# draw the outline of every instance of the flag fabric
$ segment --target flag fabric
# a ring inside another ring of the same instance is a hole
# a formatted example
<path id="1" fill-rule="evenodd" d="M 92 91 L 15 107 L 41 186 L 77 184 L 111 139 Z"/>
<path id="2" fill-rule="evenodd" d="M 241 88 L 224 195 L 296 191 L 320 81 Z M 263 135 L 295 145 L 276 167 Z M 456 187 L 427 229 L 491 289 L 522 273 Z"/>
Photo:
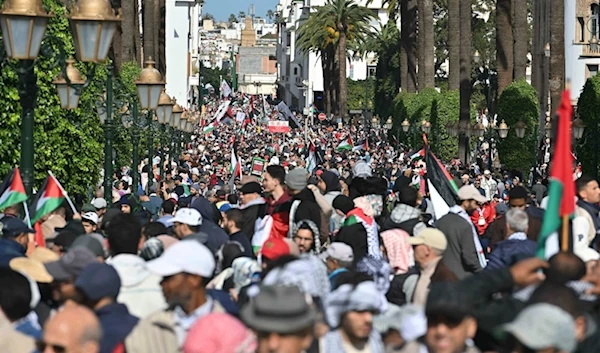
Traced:
<path id="1" fill-rule="evenodd" d="M 308 171 L 310 175 L 316 167 L 317 163 L 316 159 L 315 146 L 312 142 L 310 142 L 309 147 L 309 153 L 307 161 L 307 171 Z"/>
<path id="2" fill-rule="evenodd" d="M 352 150 L 353 148 L 353 144 L 352 140 L 350 136 L 348 136 L 347 139 L 343 140 L 338 146 L 337 149 L 338 151 L 343 150 Z"/>
<path id="3" fill-rule="evenodd" d="M 300 123 L 293 114 L 288 106 L 282 101 L 276 107 L 281 116 L 280 120 L 288 120 L 290 123 L 290 128 L 298 128 L 302 125 Z"/>
<path id="4" fill-rule="evenodd" d="M 575 188 L 572 171 L 573 169 L 573 157 L 571 151 L 571 129 L 570 125 L 572 117 L 573 111 L 570 101 L 570 90 L 563 91 L 561 103 L 558 109 L 558 125 L 556 137 L 555 151 L 551 164 L 550 183 L 548 189 L 548 202 L 544 216 L 540 233 L 537 245 L 536 255 L 541 258 L 547 259 L 559 250 L 561 242 L 558 232 L 566 215 L 571 218 L 575 210 Z M 569 225 L 568 230 L 572 229 Z"/>
<path id="5" fill-rule="evenodd" d="M 202 130 L 203 134 L 207 134 L 210 133 L 216 128 L 217 124 L 216 120 L 211 123 L 205 126 L 204 126 Z"/>
<path id="6" fill-rule="evenodd" d="M 14 168 L 5 178 L 0 187 L 0 210 L 4 210 L 8 207 L 18 204 L 27 200 L 27 196 L 23 182 L 18 168 Z"/>
<path id="7" fill-rule="evenodd" d="M 450 175 L 442 164 L 430 150 L 428 144 L 425 147 L 425 159 L 427 171 L 426 172 L 427 185 L 435 215 L 435 219 L 439 219 L 448 213 L 450 207 L 456 205 L 458 197 L 458 188 Z"/>
<path id="8" fill-rule="evenodd" d="M 32 224 L 36 222 L 46 215 L 52 212 L 62 204 L 65 199 L 65 195 L 63 192 L 59 182 L 51 175 L 49 175 L 42 186 L 38 191 L 29 209 L 32 212 L 31 217 Z"/>
<path id="9" fill-rule="evenodd" d="M 226 98 L 230 96 L 232 92 L 232 91 L 226 80 L 222 80 L 221 87 L 221 93 L 224 98 Z"/>

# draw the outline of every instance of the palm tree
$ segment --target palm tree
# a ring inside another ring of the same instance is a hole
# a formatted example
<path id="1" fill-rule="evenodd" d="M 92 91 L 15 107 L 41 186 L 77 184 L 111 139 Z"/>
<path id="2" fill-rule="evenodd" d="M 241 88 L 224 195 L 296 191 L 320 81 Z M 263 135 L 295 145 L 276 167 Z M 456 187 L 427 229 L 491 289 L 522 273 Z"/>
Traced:
<path id="1" fill-rule="evenodd" d="M 503 89 L 513 81 L 513 65 L 514 61 L 513 48 L 513 39 L 512 14 L 512 0 L 497 0 L 496 5 L 496 51 L 498 91 L 498 97 L 502 93 Z"/>
<path id="2" fill-rule="evenodd" d="M 369 25 L 372 14 L 370 10 L 365 7 L 359 6 L 352 0 L 328 0 L 320 12 L 321 22 L 330 24 L 333 20 L 333 29 L 337 38 L 337 54 L 339 65 L 339 72 L 338 81 L 339 93 L 338 112 L 343 118 L 347 113 L 347 88 L 346 65 L 347 51 L 349 41 L 353 43 L 364 41 L 367 34 L 371 32 Z"/>
<path id="3" fill-rule="evenodd" d="M 417 57 L 416 53 L 417 31 L 417 0 L 400 0 L 401 26 L 401 38 L 402 48 L 400 60 L 401 70 L 401 83 L 402 87 L 405 91 L 413 93 L 417 91 L 418 84 L 417 75 Z"/>
<path id="4" fill-rule="evenodd" d="M 448 18 L 448 53 L 449 61 L 448 84 L 448 88 L 451 90 L 458 90 L 460 86 L 460 12 L 459 8 L 460 0 L 448 0 L 447 8 Z"/>
<path id="5" fill-rule="evenodd" d="M 528 6 L 526 1 L 521 1 L 517 0 L 513 2 L 513 26 L 514 48 L 514 80 L 526 79 L 526 71 L 527 61 L 529 32 L 527 20 L 528 10 Z"/>
<path id="6" fill-rule="evenodd" d="M 121 1 L 122 18 L 121 29 L 122 29 L 121 46 L 122 62 L 139 61 L 139 59 L 136 51 L 135 36 L 139 34 L 139 27 L 136 28 L 135 20 L 137 13 L 137 0 Z"/>
<path id="7" fill-rule="evenodd" d="M 564 4 L 562 0 L 550 0 L 550 46 L 551 50 L 550 57 L 550 77 L 549 84 L 551 99 L 551 116 L 553 116 L 559 105 L 561 98 L 561 92 L 564 88 L 565 64 L 564 37 Z"/>
<path id="8" fill-rule="evenodd" d="M 152 56 L 155 61 L 156 59 L 155 52 L 157 44 L 155 41 L 156 39 L 154 34 L 154 30 L 156 26 L 154 15 L 154 3 L 159 0 L 143 0 L 143 55 L 145 60 Z"/>
<path id="9" fill-rule="evenodd" d="M 419 56 L 418 60 L 419 64 L 419 77 L 423 81 L 419 80 L 419 90 L 426 88 L 431 88 L 435 86 L 434 73 L 434 37 L 433 32 L 434 28 L 433 21 L 433 0 L 418 0 L 418 26 Z"/>
<path id="10" fill-rule="evenodd" d="M 270 9 L 269 9 L 266 14 L 266 17 L 270 19 L 268 20 L 272 20 L 275 15 L 273 11 Z"/>
<path id="11" fill-rule="evenodd" d="M 471 24 L 472 14 L 471 1 L 461 1 L 459 9 L 460 23 L 460 115 L 459 120 L 463 123 L 468 123 L 470 120 L 470 103 L 472 86 L 471 81 L 471 65 L 472 55 Z M 465 158 L 464 163 L 468 164 L 467 155 L 469 145 L 467 136 L 461 136 L 459 143 L 459 158 Z"/>
<path id="12" fill-rule="evenodd" d="M 238 14 L 238 17 L 241 19 L 246 17 L 246 15 L 244 11 L 240 11 Z"/>

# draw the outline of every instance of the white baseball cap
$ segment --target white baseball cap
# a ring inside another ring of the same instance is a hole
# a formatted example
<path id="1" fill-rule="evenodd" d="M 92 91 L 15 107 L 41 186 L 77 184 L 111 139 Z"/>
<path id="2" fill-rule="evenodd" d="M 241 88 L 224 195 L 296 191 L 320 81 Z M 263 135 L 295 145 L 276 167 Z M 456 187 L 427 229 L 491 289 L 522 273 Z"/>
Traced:
<path id="1" fill-rule="evenodd" d="M 324 262 L 327 258 L 331 258 L 340 261 L 352 262 L 354 259 L 353 251 L 351 247 L 345 243 L 339 242 L 334 242 L 329 245 L 326 251 L 319 256 Z"/>
<path id="2" fill-rule="evenodd" d="M 200 174 L 199 169 L 194 167 L 193 169 L 192 167 L 191 173 L 192 175 L 196 175 L 199 176 Z"/>
<path id="3" fill-rule="evenodd" d="M 88 212 L 82 215 L 82 220 L 86 220 L 91 222 L 96 225 L 98 224 L 99 219 L 98 215 L 94 212 Z"/>
<path id="4" fill-rule="evenodd" d="M 202 215 L 196 209 L 190 208 L 182 208 L 177 211 L 173 219 L 173 223 L 180 223 L 185 224 L 191 226 L 198 226 L 202 224 Z"/>
<path id="5" fill-rule="evenodd" d="M 458 196 L 460 200 L 474 200 L 480 203 L 484 203 L 488 201 L 487 200 L 473 185 L 465 185 L 460 188 L 458 192 Z"/>
<path id="6" fill-rule="evenodd" d="M 186 273 L 206 277 L 211 277 L 215 269 L 215 261 L 212 252 L 205 246 L 195 240 L 189 240 L 185 241 L 180 241 L 167 248 L 161 256 L 146 263 L 147 268 L 152 272 L 163 277 L 171 276 L 181 273 Z"/>

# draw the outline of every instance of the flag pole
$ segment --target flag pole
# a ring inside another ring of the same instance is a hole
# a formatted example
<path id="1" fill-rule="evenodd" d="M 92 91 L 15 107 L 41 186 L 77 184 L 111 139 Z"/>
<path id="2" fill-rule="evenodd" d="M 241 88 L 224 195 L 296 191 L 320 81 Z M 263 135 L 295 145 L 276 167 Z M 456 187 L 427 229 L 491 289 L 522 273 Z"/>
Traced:
<path id="1" fill-rule="evenodd" d="M 562 218 L 561 242 L 561 251 L 564 252 L 568 252 L 569 250 L 569 215 L 563 215 Z"/>
<path id="2" fill-rule="evenodd" d="M 30 215 L 26 201 L 23 201 L 23 206 L 25 214 L 25 219 L 27 223 L 29 228 L 31 228 L 31 220 Z"/>
<path id="3" fill-rule="evenodd" d="M 68 194 L 62 186 L 58 180 L 49 169 L 48 173 L 56 182 L 58 186 L 62 192 L 64 194 L 67 201 L 72 210 L 73 213 L 78 213 L 73 203 Z"/>

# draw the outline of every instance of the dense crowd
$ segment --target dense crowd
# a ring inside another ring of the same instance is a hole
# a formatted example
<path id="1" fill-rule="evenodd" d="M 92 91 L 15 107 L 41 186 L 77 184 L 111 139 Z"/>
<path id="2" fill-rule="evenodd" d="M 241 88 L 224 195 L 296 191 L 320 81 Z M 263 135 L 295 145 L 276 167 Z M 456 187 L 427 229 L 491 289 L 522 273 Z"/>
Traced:
<path id="1" fill-rule="evenodd" d="M 262 125 L 233 121 L 221 124 L 208 134 L 195 135 L 181 156 L 171 156 L 172 161 L 154 160 L 116 172 L 112 200 L 104 200 L 102 190 L 74 211 L 62 205 L 31 228 L 18 217 L 18 206 L 7 207 L 0 219 L 0 352 L 161 352 L 387 353 L 532 352 L 600 352 L 599 310 L 600 274 L 598 246 L 600 190 L 597 181 L 584 175 L 575 180 L 578 199 L 573 225 L 573 251 L 557 253 L 545 260 L 535 256 L 549 189 L 543 172 L 530 176 L 452 160 L 443 165 L 457 187 L 455 203 L 443 214 L 437 213 L 426 180 L 428 167 L 419 151 L 400 150 L 389 144 L 384 129 L 365 129 L 324 124 L 275 136 Z M 131 185 L 132 173 L 140 173 L 141 185 Z M 45 246 L 33 242 L 35 232 L 44 239 Z M 351 137 L 353 147 L 338 148 Z"/>

